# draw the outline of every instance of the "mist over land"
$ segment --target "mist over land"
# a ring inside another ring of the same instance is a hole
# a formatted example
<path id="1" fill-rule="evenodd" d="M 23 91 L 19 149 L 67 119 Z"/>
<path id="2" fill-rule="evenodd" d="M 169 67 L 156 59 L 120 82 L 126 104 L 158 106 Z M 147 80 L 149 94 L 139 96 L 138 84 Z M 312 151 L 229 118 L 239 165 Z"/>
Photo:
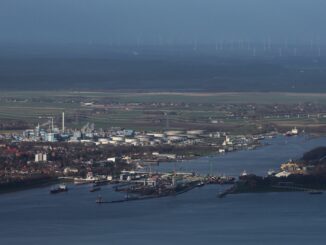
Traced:
<path id="1" fill-rule="evenodd" d="M 18 46 L 7 46 L 0 49 L 2 55 L 0 59 L 0 88 L 6 90 L 58 90 L 62 89 L 75 90 L 142 90 L 213 91 L 217 92 L 232 91 L 269 91 L 292 92 L 326 92 L 326 60 L 317 50 L 306 47 L 297 50 L 293 48 L 282 49 L 282 54 L 279 47 L 268 50 L 258 44 L 256 49 L 235 47 L 225 44 L 225 47 L 216 49 L 215 45 L 197 45 L 195 51 L 193 45 L 160 47 L 150 46 L 137 47 L 127 46 L 65 45 L 60 47 L 32 46 L 28 49 L 24 49 Z"/>
<path id="2" fill-rule="evenodd" d="M 326 65 L 325 56 L 326 33 L 322 25 L 326 20 L 324 13 L 326 5 L 325 1 L 319 0 L 310 1 L 304 0 L 250 0 L 246 1 L 238 0 L 167 0 L 163 1 L 141 0 L 55 0 L 2 0 L 0 6 L 0 89 L 11 90 L 50 90 L 57 89 L 84 90 L 113 90 L 118 89 L 157 90 L 226 91 L 279 91 L 302 92 L 325 92 Z"/>

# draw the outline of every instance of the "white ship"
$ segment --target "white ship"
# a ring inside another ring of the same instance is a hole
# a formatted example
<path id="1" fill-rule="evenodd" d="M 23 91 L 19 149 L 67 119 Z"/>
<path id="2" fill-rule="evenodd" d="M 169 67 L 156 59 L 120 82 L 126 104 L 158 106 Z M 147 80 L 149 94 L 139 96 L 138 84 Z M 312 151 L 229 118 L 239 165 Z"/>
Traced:
<path id="1" fill-rule="evenodd" d="M 248 175 L 245 169 L 241 174 L 240 176 L 247 176 Z"/>
<path id="2" fill-rule="evenodd" d="M 298 135 L 298 130 L 296 127 L 292 129 L 292 130 L 285 133 L 286 136 L 294 136 Z"/>
<path id="3" fill-rule="evenodd" d="M 93 176 L 93 173 L 92 172 L 88 172 L 86 178 L 74 178 L 74 184 L 82 184 L 95 183 L 93 182 L 98 181 L 98 178 Z"/>

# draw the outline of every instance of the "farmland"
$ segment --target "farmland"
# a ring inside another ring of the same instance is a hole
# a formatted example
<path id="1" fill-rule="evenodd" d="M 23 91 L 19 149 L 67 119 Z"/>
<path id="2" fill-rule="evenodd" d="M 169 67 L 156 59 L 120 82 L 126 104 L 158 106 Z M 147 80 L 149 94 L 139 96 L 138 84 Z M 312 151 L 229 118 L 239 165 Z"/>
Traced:
<path id="1" fill-rule="evenodd" d="M 97 127 L 106 128 L 114 126 L 144 130 L 151 129 L 174 128 L 196 128 L 212 130 L 221 130 L 239 132 L 252 132 L 274 128 L 286 129 L 290 127 L 296 126 L 317 132 L 323 132 L 326 118 L 326 94 L 294 93 L 207 93 L 193 92 L 189 93 L 114 91 L 77 92 L 73 91 L 1 91 L 0 96 L 0 119 L 3 125 L 7 123 L 7 127 L 2 127 L 2 131 L 10 129 L 10 123 L 14 121 L 20 121 L 25 125 L 31 126 L 37 123 L 46 123 L 52 116 L 59 125 L 62 111 L 66 112 L 67 126 L 72 128 L 81 126 L 87 122 L 94 122 Z"/>

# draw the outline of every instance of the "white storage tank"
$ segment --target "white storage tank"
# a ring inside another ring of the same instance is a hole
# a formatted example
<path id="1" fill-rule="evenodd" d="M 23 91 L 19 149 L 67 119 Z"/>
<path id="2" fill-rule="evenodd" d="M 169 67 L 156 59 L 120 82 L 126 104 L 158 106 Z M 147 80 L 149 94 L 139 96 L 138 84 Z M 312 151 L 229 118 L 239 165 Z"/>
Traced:
<path id="1" fill-rule="evenodd" d="M 120 136 L 113 136 L 110 138 L 114 141 L 120 142 L 124 141 L 124 137 Z"/>
<path id="2" fill-rule="evenodd" d="M 165 133 L 167 136 L 171 136 L 183 134 L 184 132 L 185 131 L 177 130 L 168 130 L 170 131 L 166 131 Z"/>
<path id="3" fill-rule="evenodd" d="M 132 138 L 133 139 L 127 138 L 126 137 L 125 142 L 130 144 L 135 143 L 136 143 L 140 140 L 136 139 Z"/>
<path id="4" fill-rule="evenodd" d="M 202 135 L 204 132 L 204 130 L 188 130 L 187 133 L 189 135 Z"/>
<path id="5" fill-rule="evenodd" d="M 97 140 L 99 141 L 98 142 L 101 144 L 108 144 L 109 142 L 109 140 L 105 138 L 101 138 Z"/>
<path id="6" fill-rule="evenodd" d="M 161 133 L 155 133 L 153 136 L 157 138 L 164 138 L 165 136 L 165 134 Z"/>

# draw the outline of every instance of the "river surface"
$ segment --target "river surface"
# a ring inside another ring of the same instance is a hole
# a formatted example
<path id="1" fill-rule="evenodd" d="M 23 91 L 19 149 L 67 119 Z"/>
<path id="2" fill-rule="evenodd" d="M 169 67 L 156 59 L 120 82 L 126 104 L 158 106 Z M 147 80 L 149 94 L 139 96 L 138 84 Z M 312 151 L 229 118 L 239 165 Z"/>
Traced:
<path id="1" fill-rule="evenodd" d="M 94 200 L 99 193 L 89 193 L 90 186 L 71 186 L 70 192 L 54 195 L 48 195 L 49 188 L 41 188 L 6 194 L 0 196 L 0 244 L 8 245 L 25 244 L 57 244 L 61 245 L 80 244 L 133 244 L 137 245 L 158 244 L 252 244 L 325 244 L 326 236 L 326 194 L 320 195 L 309 195 L 305 193 L 271 193 L 230 195 L 223 199 L 218 199 L 216 195 L 223 187 L 210 185 L 173 197 L 121 203 L 97 205 Z M 218 156 L 206 157 L 176 164 L 172 163 L 161 164 L 156 170 L 174 169 L 186 171 L 196 171 L 202 173 L 222 173 L 238 176 L 244 169 L 249 173 L 265 174 L 270 168 L 277 169 L 281 163 L 291 158 L 299 158 L 304 152 L 317 146 L 326 145 L 326 138 L 309 139 L 304 137 L 297 137 L 289 138 L 280 137 L 265 141 L 270 145 L 251 151 L 240 151 Z M 121 198 L 118 193 L 114 193 L 111 186 L 104 186 L 100 193 L 105 199 L 110 200 Z"/>

